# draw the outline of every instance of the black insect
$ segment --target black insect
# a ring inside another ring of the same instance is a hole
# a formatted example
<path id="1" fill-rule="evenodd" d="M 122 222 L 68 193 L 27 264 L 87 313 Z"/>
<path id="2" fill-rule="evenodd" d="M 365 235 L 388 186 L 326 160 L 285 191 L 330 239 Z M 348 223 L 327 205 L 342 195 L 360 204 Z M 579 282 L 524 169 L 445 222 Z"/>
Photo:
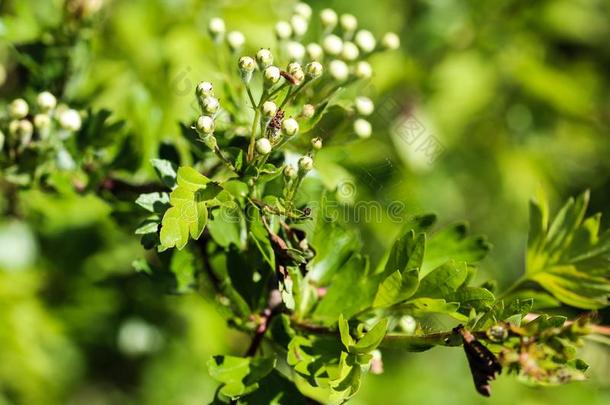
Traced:
<path id="1" fill-rule="evenodd" d="M 270 121 L 267 127 L 268 131 L 270 132 L 272 136 L 276 136 L 279 131 L 280 131 L 283 119 L 285 114 L 283 110 L 279 109 L 278 109 L 276 113 L 272 119 Z"/>
<path id="2" fill-rule="evenodd" d="M 475 387 L 478 392 L 484 396 L 489 397 L 491 393 L 490 381 L 494 380 L 497 374 L 501 373 L 502 369 L 501 365 L 495 355 L 475 338 L 470 332 L 465 329 L 462 324 L 454 329 L 454 332 L 458 333 L 462 336 L 464 350 L 467 358 Z"/>

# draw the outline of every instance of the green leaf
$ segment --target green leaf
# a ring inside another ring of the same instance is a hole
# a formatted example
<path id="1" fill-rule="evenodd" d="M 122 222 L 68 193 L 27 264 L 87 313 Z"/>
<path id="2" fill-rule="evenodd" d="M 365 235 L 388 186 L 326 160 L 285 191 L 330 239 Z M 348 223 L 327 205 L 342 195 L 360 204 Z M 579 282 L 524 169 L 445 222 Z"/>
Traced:
<path id="1" fill-rule="evenodd" d="M 335 323 L 341 313 L 348 319 L 358 312 L 370 306 L 373 301 L 379 285 L 379 276 L 373 276 L 368 273 L 368 260 L 358 255 L 351 257 L 341 268 L 335 275 L 330 283 L 324 296 L 316 307 L 313 316 L 314 318 L 327 325 L 331 325 Z"/>
<path id="2" fill-rule="evenodd" d="M 205 198 L 205 193 L 209 180 L 192 168 L 186 167 L 179 167 L 177 177 L 177 185 L 169 195 L 169 202 L 171 206 L 164 214 L 162 221 L 159 250 L 163 251 L 174 246 L 180 250 L 187 244 L 189 237 L 196 240 L 201 236 L 207 224 L 208 218 L 208 211 Z M 218 195 L 215 191 L 219 185 L 215 183 L 210 183 L 213 190 L 209 195 Z"/>
<path id="3" fill-rule="evenodd" d="M 427 274 L 421 281 L 418 289 L 414 297 L 445 298 L 454 292 L 465 282 L 468 275 L 468 270 L 465 262 L 461 262 L 449 261 Z"/>
<path id="4" fill-rule="evenodd" d="M 238 247 L 242 245 L 240 237 L 241 227 L 239 218 L 240 219 L 241 210 L 224 206 L 222 206 L 212 211 L 212 217 L 209 221 L 207 226 L 211 237 L 220 246 L 227 248 L 232 244 Z"/>
<path id="5" fill-rule="evenodd" d="M 355 345 L 349 346 L 349 353 L 369 353 L 377 348 L 383 339 L 386 333 L 388 324 L 388 319 L 384 319 L 380 321 L 360 339 L 358 341 Z"/>
<path id="6" fill-rule="evenodd" d="M 355 233 L 342 227 L 334 221 L 324 216 L 325 209 L 323 204 L 317 217 L 315 228 L 311 239 L 311 245 L 316 253 L 315 257 L 309 262 L 308 266 L 310 269 L 308 278 L 318 285 L 326 285 L 346 262 L 354 252 L 359 250 L 360 244 L 358 237 Z"/>
<path id="7" fill-rule="evenodd" d="M 352 346 L 354 342 L 352 336 L 350 335 L 348 322 L 341 313 L 338 320 L 338 327 L 340 334 L 341 342 L 347 351 L 351 345 Z"/>
<path id="8" fill-rule="evenodd" d="M 209 179 L 194 169 L 187 166 L 183 166 L 178 169 L 177 176 L 177 185 L 185 188 L 193 193 L 202 188 L 211 181 Z"/>
<path id="9" fill-rule="evenodd" d="M 483 236 L 467 236 L 468 228 L 465 223 L 458 223 L 442 230 L 433 235 L 427 242 L 424 260 L 420 273 L 422 277 L 434 269 L 451 260 L 462 262 L 469 264 L 474 264 L 483 259 L 491 248 L 491 246 Z"/>
<path id="10" fill-rule="evenodd" d="M 145 209 L 153 213 L 162 214 L 169 206 L 169 195 L 164 192 L 156 192 L 152 193 L 142 194 L 136 199 L 135 203 Z"/>
<path id="11" fill-rule="evenodd" d="M 607 306 L 610 293 L 610 231 L 599 235 L 601 216 L 597 215 L 585 218 L 590 193 L 586 192 L 575 199 L 569 199 L 548 226 L 548 211 L 545 200 L 536 201 L 532 200 L 530 204 L 530 228 L 526 264 L 526 277 L 540 285 L 562 303 L 584 309 L 597 309 Z"/>
<path id="12" fill-rule="evenodd" d="M 460 306 L 460 304 L 456 302 L 448 302 L 444 299 L 428 298 L 414 298 L 400 305 L 399 309 L 401 313 L 408 313 L 416 317 L 421 317 L 431 313 L 444 314 L 448 315 L 463 322 L 467 321 L 467 317 L 457 312 Z"/>
<path id="13" fill-rule="evenodd" d="M 388 307 L 392 305 L 397 302 L 400 292 L 402 285 L 402 276 L 399 270 L 397 270 L 385 278 L 379 286 L 375 298 L 373 302 L 373 307 L 377 308 L 381 308 Z"/>
<path id="14" fill-rule="evenodd" d="M 177 170 L 177 166 L 172 162 L 167 160 L 161 159 L 152 159 L 151 162 L 159 178 L 166 186 L 170 188 L 174 188 L 176 184 Z"/>
<path id="15" fill-rule="evenodd" d="M 446 297 L 446 301 L 451 302 L 456 302 L 460 304 L 460 312 L 467 314 L 471 307 L 477 310 L 484 310 L 489 308 L 495 300 L 494 295 L 489 291 L 483 288 L 473 287 L 463 287 Z"/>
<path id="16" fill-rule="evenodd" d="M 208 369 L 211 377 L 223 384 L 220 390 L 220 394 L 233 400 L 259 389 L 259 381 L 269 374 L 273 369 L 275 365 L 275 359 L 262 357 L 248 358 L 229 356 L 214 356 L 208 363 Z"/>

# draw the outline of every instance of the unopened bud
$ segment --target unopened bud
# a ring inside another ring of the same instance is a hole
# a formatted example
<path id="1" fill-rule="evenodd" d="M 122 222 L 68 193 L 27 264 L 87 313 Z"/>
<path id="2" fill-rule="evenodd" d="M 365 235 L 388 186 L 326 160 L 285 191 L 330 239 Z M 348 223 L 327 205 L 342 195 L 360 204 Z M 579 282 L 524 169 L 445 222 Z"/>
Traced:
<path id="1" fill-rule="evenodd" d="M 332 60 L 329 65 L 329 70 L 331 77 L 338 81 L 343 81 L 347 79 L 349 75 L 349 69 L 345 62 L 340 60 Z"/>
<path id="2" fill-rule="evenodd" d="M 273 118 L 276 114 L 277 110 L 277 106 L 275 102 L 271 101 L 265 101 L 267 102 L 263 103 L 262 109 L 263 115 L 267 118 Z"/>
<path id="3" fill-rule="evenodd" d="M 29 111 L 29 107 L 27 103 L 24 99 L 19 98 L 14 100 L 13 100 L 9 106 L 9 114 L 12 118 L 16 119 L 20 119 L 24 118 L 28 115 Z"/>
<path id="4" fill-rule="evenodd" d="M 350 14 L 342 14 L 340 17 L 340 24 L 342 29 L 347 32 L 351 32 L 355 31 L 358 25 L 358 21 L 356 17 L 354 15 Z"/>
<path id="5" fill-rule="evenodd" d="M 245 37 L 242 32 L 237 31 L 233 31 L 228 33 L 227 38 L 227 42 L 232 52 L 236 52 L 240 50 L 243 46 L 245 42 Z"/>
<path id="6" fill-rule="evenodd" d="M 256 58 L 261 68 L 265 68 L 269 66 L 273 63 L 273 55 L 270 50 L 265 48 L 261 48 L 256 54 Z"/>
<path id="7" fill-rule="evenodd" d="M 49 128 L 51 124 L 51 119 L 49 115 L 45 114 L 38 114 L 34 116 L 34 124 L 35 128 L 39 131 L 43 131 Z"/>
<path id="8" fill-rule="evenodd" d="M 286 46 L 286 51 L 290 60 L 295 61 L 302 61 L 305 55 L 305 48 L 300 42 L 294 41 L 290 41 Z"/>
<path id="9" fill-rule="evenodd" d="M 370 123 L 366 120 L 361 118 L 354 120 L 354 130 L 357 136 L 361 138 L 368 138 L 371 136 L 372 132 L 372 127 Z"/>
<path id="10" fill-rule="evenodd" d="M 331 34 L 324 38 L 322 42 L 322 46 L 325 52 L 331 56 L 335 56 L 339 55 L 342 51 L 343 47 L 343 41 L 337 35 Z"/>
<path id="11" fill-rule="evenodd" d="M 309 58 L 316 61 L 321 60 L 323 56 L 323 50 L 321 46 L 319 44 L 315 43 L 311 43 L 306 46 L 306 52 Z"/>
<path id="12" fill-rule="evenodd" d="M 355 42 L 362 51 L 366 53 L 372 52 L 376 46 L 376 39 L 370 31 L 366 30 L 361 30 L 357 32 L 355 38 Z"/>
<path id="13" fill-rule="evenodd" d="M 216 150 L 217 148 L 217 141 L 214 135 L 212 134 L 207 134 L 201 138 L 202 142 L 210 149 L 212 150 Z"/>
<path id="14" fill-rule="evenodd" d="M 299 129 L 299 126 L 296 120 L 292 118 L 287 118 L 289 119 L 285 119 L 282 123 L 282 129 L 284 133 L 288 136 L 292 136 L 296 135 Z"/>
<path id="15" fill-rule="evenodd" d="M 315 61 L 309 63 L 306 67 L 307 75 L 313 79 L 315 79 L 319 77 L 323 74 L 323 67 L 319 62 Z"/>
<path id="16" fill-rule="evenodd" d="M 298 2 L 294 7 L 294 13 L 308 20 L 310 19 L 312 14 L 312 10 L 310 6 L 307 4 L 303 2 Z"/>
<path id="17" fill-rule="evenodd" d="M 39 108 L 44 112 L 48 112 L 55 108 L 57 104 L 57 100 L 55 96 L 51 93 L 47 91 L 45 91 L 38 94 L 36 101 Z"/>
<path id="18" fill-rule="evenodd" d="M 276 37 L 280 40 L 289 39 L 292 35 L 292 28 L 290 24 L 288 22 L 284 21 L 279 21 L 275 26 L 275 33 Z"/>
<path id="19" fill-rule="evenodd" d="M 214 92 L 213 91 L 213 86 L 210 82 L 204 81 L 198 84 L 196 88 L 196 95 L 199 97 L 203 98 L 209 96 L 213 96 Z"/>
<path id="20" fill-rule="evenodd" d="M 292 179 L 296 177 L 297 175 L 297 170 L 291 165 L 286 165 L 283 171 L 284 176 L 289 179 Z"/>
<path id="21" fill-rule="evenodd" d="M 278 82 L 281 76 L 280 70 L 278 67 L 274 66 L 270 66 L 265 69 L 264 74 L 264 78 L 268 83 L 275 84 Z"/>
<path id="22" fill-rule="evenodd" d="M 359 49 L 354 43 L 347 41 L 343 43 L 343 49 L 341 54 L 342 58 L 348 61 L 352 61 L 356 60 L 359 56 Z"/>
<path id="23" fill-rule="evenodd" d="M 312 170 L 313 168 L 313 161 L 311 157 L 307 156 L 302 156 L 298 161 L 299 171 L 301 174 L 305 174 Z"/>
<path id="24" fill-rule="evenodd" d="M 238 64 L 242 80 L 243 80 L 245 84 L 249 83 L 252 77 L 252 73 L 256 67 L 256 63 L 254 59 L 248 56 L 244 56 L 239 59 Z"/>
<path id="25" fill-rule="evenodd" d="M 209 96 L 202 99 L 201 106 L 203 113 L 207 115 L 212 115 L 219 111 L 220 105 L 218 99 L 212 96 Z"/>
<path id="26" fill-rule="evenodd" d="M 308 119 L 312 117 L 315 113 L 315 107 L 311 104 L 305 104 L 303 107 L 301 115 L 305 118 Z"/>
<path id="27" fill-rule="evenodd" d="M 395 50 L 399 48 L 400 46 L 400 40 L 399 36 L 395 33 L 391 32 L 387 32 L 382 38 L 381 43 L 384 48 L 390 50 Z"/>
<path id="28" fill-rule="evenodd" d="M 359 61 L 356 65 L 354 72 L 355 76 L 359 78 L 360 79 L 368 79 L 372 77 L 372 75 L 373 71 L 371 66 L 368 62 L 364 61 Z"/>
<path id="29" fill-rule="evenodd" d="M 292 29 L 293 33 L 296 37 L 300 37 L 304 35 L 307 31 L 308 27 L 308 23 L 307 19 L 300 15 L 293 15 L 291 18 L 290 22 Z"/>
<path id="30" fill-rule="evenodd" d="M 326 8 L 327 9 L 323 9 L 320 13 L 320 19 L 322 26 L 328 30 L 332 30 L 337 24 L 338 20 L 338 16 L 336 12 L 332 9 Z"/>
<path id="31" fill-rule="evenodd" d="M 219 43 L 222 39 L 225 33 L 226 29 L 224 20 L 220 18 L 216 17 L 217 18 L 212 18 L 209 22 L 208 27 L 208 31 L 214 42 Z"/>
<path id="32" fill-rule="evenodd" d="M 197 131 L 201 134 L 205 134 L 205 135 L 213 133 L 215 129 L 215 124 L 214 119 L 209 116 L 205 115 L 201 115 L 198 119 L 196 123 L 196 127 Z"/>
<path id="33" fill-rule="evenodd" d="M 358 114 L 364 116 L 369 116 L 374 110 L 374 105 L 373 101 L 369 98 L 364 96 L 360 96 L 355 98 L 355 107 Z"/>
<path id="34" fill-rule="evenodd" d="M 263 155 L 266 155 L 270 153 L 272 149 L 272 146 L 268 138 L 261 138 L 256 141 L 256 148 L 257 152 Z"/>
<path id="35" fill-rule="evenodd" d="M 316 137 L 311 140 L 312 147 L 316 150 L 320 150 L 322 148 L 323 144 L 322 145 L 322 140 L 320 137 Z"/>
<path id="36" fill-rule="evenodd" d="M 59 115 L 59 123 L 61 127 L 69 131 L 76 132 L 81 128 L 82 122 L 80 115 L 77 110 L 70 109 L 66 109 L 68 110 L 62 111 Z"/>

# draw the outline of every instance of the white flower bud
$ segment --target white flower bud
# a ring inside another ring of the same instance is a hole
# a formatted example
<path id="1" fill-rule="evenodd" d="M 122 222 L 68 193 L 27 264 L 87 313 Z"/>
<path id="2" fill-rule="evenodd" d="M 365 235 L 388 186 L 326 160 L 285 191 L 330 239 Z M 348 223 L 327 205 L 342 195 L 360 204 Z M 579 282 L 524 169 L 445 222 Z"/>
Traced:
<path id="1" fill-rule="evenodd" d="M 218 44 L 222 39 L 226 30 L 225 23 L 223 19 L 216 17 L 210 20 L 208 24 L 208 31 L 213 40 Z"/>
<path id="2" fill-rule="evenodd" d="M 308 119 L 312 117 L 315 113 L 315 107 L 311 104 L 305 104 L 303 107 L 301 114 L 304 118 Z"/>
<path id="3" fill-rule="evenodd" d="M 291 41 L 287 44 L 287 48 L 286 48 L 288 56 L 290 60 L 295 60 L 299 61 L 303 59 L 305 55 L 305 47 L 299 42 L 295 41 Z"/>
<path id="4" fill-rule="evenodd" d="M 58 119 L 61 127 L 69 131 L 76 132 L 81 128 L 82 122 L 80 115 L 76 110 L 72 109 L 68 109 L 61 112 Z"/>
<path id="5" fill-rule="evenodd" d="M 288 178 L 288 179 L 292 179 L 296 177 L 297 175 L 297 170 L 291 165 L 286 165 L 283 171 L 284 176 Z"/>
<path id="6" fill-rule="evenodd" d="M 55 108 L 57 104 L 57 100 L 55 96 L 47 91 L 45 91 L 38 94 L 37 99 L 37 105 L 43 112 L 47 112 Z"/>
<path id="7" fill-rule="evenodd" d="M 306 66 L 307 75 L 313 79 L 315 79 L 319 77 L 323 74 L 323 67 L 319 62 L 315 61 L 308 63 Z"/>
<path id="8" fill-rule="evenodd" d="M 351 32 L 355 31 L 358 25 L 358 23 L 357 19 L 354 15 L 350 14 L 342 14 L 340 17 L 340 24 L 342 29 L 347 32 Z"/>
<path id="9" fill-rule="evenodd" d="M 264 74 L 264 79 L 268 82 L 272 84 L 274 84 L 278 82 L 281 77 L 280 70 L 278 67 L 274 66 L 269 66 L 265 69 Z"/>
<path id="10" fill-rule="evenodd" d="M 310 19 L 312 14 L 312 10 L 310 6 L 308 4 L 301 2 L 300 2 L 295 5 L 294 9 L 294 13 L 308 20 Z"/>
<path id="11" fill-rule="evenodd" d="M 12 118 L 17 119 L 21 119 L 27 116 L 29 112 L 29 107 L 27 103 L 24 99 L 20 98 L 13 100 L 9 106 L 9 114 Z"/>
<path id="12" fill-rule="evenodd" d="M 242 79 L 246 84 L 249 83 L 252 77 L 252 73 L 256 67 L 256 63 L 254 59 L 248 56 L 243 56 L 239 59 L 239 63 L 238 63 Z"/>
<path id="13" fill-rule="evenodd" d="M 265 68 L 269 66 L 273 63 L 273 55 L 270 50 L 265 48 L 261 48 L 256 54 L 256 58 L 261 67 L 261 68 Z"/>
<path id="14" fill-rule="evenodd" d="M 209 96 L 213 96 L 214 92 L 213 91 L 213 86 L 210 82 L 204 81 L 202 81 L 197 85 L 196 90 L 196 95 L 202 98 L 205 97 Z"/>
<path id="15" fill-rule="evenodd" d="M 376 46 L 376 39 L 370 31 L 366 30 L 361 30 L 356 33 L 355 42 L 362 51 L 366 53 L 372 52 Z"/>
<path id="16" fill-rule="evenodd" d="M 311 141 L 312 147 L 317 150 L 320 150 L 322 147 L 322 139 L 318 137 L 311 139 Z"/>
<path id="17" fill-rule="evenodd" d="M 76 164 L 74 160 L 70 154 L 66 149 L 62 147 L 62 148 L 58 150 L 55 159 L 58 169 L 65 171 L 73 170 L 76 168 Z"/>
<path id="18" fill-rule="evenodd" d="M 299 171 L 303 174 L 305 174 L 313 169 L 313 161 L 311 157 L 307 156 L 302 156 L 298 161 Z"/>
<path id="19" fill-rule="evenodd" d="M 354 72 L 355 76 L 359 78 L 360 79 L 368 79 L 372 77 L 372 75 L 373 71 L 371 66 L 368 62 L 364 61 L 359 61 L 356 65 Z"/>
<path id="20" fill-rule="evenodd" d="M 204 114 L 208 115 L 212 115 L 216 113 L 220 109 L 220 105 L 218 99 L 212 96 L 204 97 L 201 103 L 201 107 Z"/>
<path id="21" fill-rule="evenodd" d="M 364 96 L 360 96 L 355 98 L 355 107 L 358 114 L 364 116 L 369 116 L 374 110 L 374 105 L 373 101 L 369 98 Z"/>
<path id="22" fill-rule="evenodd" d="M 312 60 L 318 60 L 322 59 L 323 55 L 323 50 L 321 46 L 319 44 L 315 43 L 311 43 L 306 46 L 306 50 L 308 57 Z"/>
<path id="23" fill-rule="evenodd" d="M 198 119 L 196 123 L 196 128 L 199 133 L 207 135 L 213 133 L 215 129 L 215 124 L 214 119 L 209 116 L 203 115 L 198 118 Z"/>
<path id="24" fill-rule="evenodd" d="M 266 155 L 270 153 L 272 149 L 272 146 L 268 138 L 261 138 L 257 140 L 255 145 L 256 149 L 257 152 L 263 155 Z"/>
<path id="25" fill-rule="evenodd" d="M 288 22 L 284 21 L 279 21 L 275 26 L 275 34 L 278 39 L 282 40 L 290 38 L 292 35 L 292 28 L 290 24 Z"/>
<path id="26" fill-rule="evenodd" d="M 256 63 L 254 59 L 248 56 L 242 56 L 239 60 L 239 67 L 242 72 L 250 73 L 253 72 L 256 67 Z"/>
<path id="27" fill-rule="evenodd" d="M 9 133 L 13 136 L 20 137 L 22 144 L 26 144 L 30 142 L 29 141 L 33 133 L 33 126 L 31 122 L 27 120 L 14 120 L 9 123 Z"/>
<path id="28" fill-rule="evenodd" d="M 399 48 L 400 46 L 400 40 L 399 36 L 395 33 L 391 32 L 387 32 L 382 38 L 381 43 L 384 48 L 390 50 L 395 50 Z"/>
<path id="29" fill-rule="evenodd" d="M 343 49 L 341 54 L 342 58 L 348 61 L 352 61 L 356 60 L 359 56 L 359 49 L 354 43 L 347 41 L 343 43 Z"/>
<path id="30" fill-rule="evenodd" d="M 356 135 L 361 138 L 367 138 L 371 136 L 372 131 L 372 127 L 370 123 L 366 120 L 361 118 L 359 118 L 354 121 L 354 125 L 353 125 Z"/>
<path id="31" fill-rule="evenodd" d="M 328 30 L 331 30 L 337 25 L 338 19 L 337 13 L 333 10 L 328 8 L 324 9 L 320 12 L 320 18 L 322 26 Z"/>
<path id="32" fill-rule="evenodd" d="M 329 70 L 331 77 L 338 81 L 343 81 L 347 79 L 349 75 L 349 69 L 347 65 L 344 61 L 340 60 L 332 60 L 329 65 Z"/>
<path id="33" fill-rule="evenodd" d="M 296 37 L 300 37 L 304 35 L 307 31 L 308 27 L 308 23 L 307 19 L 300 15 L 293 15 L 291 18 L 290 22 L 292 29 L 293 33 Z"/>
<path id="34" fill-rule="evenodd" d="M 262 110 L 264 116 L 268 118 L 273 118 L 275 115 L 277 111 L 277 106 L 275 102 L 271 101 L 265 101 L 267 102 L 263 103 Z"/>
<path id="35" fill-rule="evenodd" d="M 43 131 L 49 128 L 51 124 L 51 119 L 49 115 L 45 114 L 38 114 L 34 116 L 34 124 L 35 128 L 39 131 Z"/>
<path id="36" fill-rule="evenodd" d="M 293 118 L 289 118 L 282 121 L 282 129 L 284 133 L 288 136 L 293 136 L 298 132 L 299 128 L 298 122 Z"/>
<path id="37" fill-rule="evenodd" d="M 244 34 L 238 31 L 232 31 L 228 33 L 227 38 L 227 42 L 231 50 L 231 51 L 236 52 L 240 50 L 243 46 L 245 43 L 245 38 Z"/>
<path id="38" fill-rule="evenodd" d="M 330 55 L 334 56 L 338 55 L 342 52 L 343 46 L 343 41 L 336 35 L 332 34 L 325 37 L 322 42 L 322 46 L 325 52 Z"/>

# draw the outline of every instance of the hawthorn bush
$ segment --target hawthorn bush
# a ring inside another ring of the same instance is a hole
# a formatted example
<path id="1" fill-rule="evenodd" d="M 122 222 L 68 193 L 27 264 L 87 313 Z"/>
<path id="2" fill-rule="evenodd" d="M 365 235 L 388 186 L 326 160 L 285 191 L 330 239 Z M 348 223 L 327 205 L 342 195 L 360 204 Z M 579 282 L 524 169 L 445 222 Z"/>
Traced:
<path id="1" fill-rule="evenodd" d="M 156 301 L 159 294 L 199 294 L 210 299 L 229 326 L 248 336 L 250 342 L 237 354 L 219 353 L 207 361 L 208 374 L 219 383 L 212 403 L 344 403 L 357 393 L 366 373 L 381 374 L 385 348 L 419 352 L 439 346 L 455 346 L 463 350 L 476 392 L 489 397 L 497 374 L 508 373 L 531 385 L 556 385 L 586 379 L 587 365 L 576 352 L 589 338 L 607 339 L 608 327 L 599 324 L 594 311 L 606 309 L 610 292 L 610 233 L 602 229 L 600 214 L 588 215 L 589 191 L 568 200 L 559 210 L 551 212 L 543 192 L 530 202 L 530 221 L 522 275 L 504 290 L 477 268 L 492 247 L 483 236 L 471 235 L 465 223 L 438 226 L 434 213 L 408 214 L 402 202 L 357 201 L 354 183 L 336 181 L 336 171 L 347 170 L 317 159 L 328 145 L 337 148 L 375 136 L 370 117 L 375 108 L 371 58 L 382 52 L 393 52 L 401 46 L 399 36 L 391 32 L 377 38 L 351 15 L 323 9 L 318 23 L 309 5 L 298 3 L 288 21 L 275 25 L 276 42 L 258 50 L 248 49 L 242 32 L 228 30 L 224 20 L 215 17 L 207 22 L 217 74 L 193 87 L 193 120 L 180 124 L 181 138 L 159 149 L 159 155 L 150 162 L 159 179 L 143 181 L 138 169 L 144 157 L 128 122 L 112 119 L 111 111 L 95 109 L 93 100 L 73 104 L 63 96 L 79 69 L 73 55 L 87 59 L 87 45 L 100 10 L 96 1 L 67 1 L 61 20 L 40 41 L 16 47 L 7 75 L 17 96 L 7 100 L 0 116 L 0 159 L 3 215 L 7 217 L 2 235 L 10 249 L 28 249 L 22 223 L 45 229 L 62 228 L 43 220 L 50 210 L 111 212 L 107 228 L 122 244 L 133 245 L 138 239 L 147 253 L 133 256 L 120 250 L 99 253 L 102 258 L 132 262 L 135 279 L 119 278 L 104 302 L 144 289 L 151 296 L 148 311 L 168 311 Z M 389 250 L 368 258 L 358 229 L 380 216 L 388 217 L 399 233 Z M 41 402 L 9 378 L 12 373 L 0 371 L 0 400 L 28 403 Z M 136 353 L 162 341 L 147 325 L 132 321 L 120 333 L 142 336 L 148 345 L 124 344 Z M 98 334 L 88 315 L 75 324 L 73 332 L 89 346 L 112 350 L 86 334 Z M 50 287 L 48 301 L 56 304 L 80 287 L 100 279 L 76 276 L 57 293 Z M 8 269 L 28 265 L 3 252 L 1 279 L 8 289 L 20 283 Z M 70 350 L 50 325 L 40 332 L 58 352 Z M 25 326 L 7 315 L 5 321 L 18 340 Z M 79 234 L 59 235 L 55 244 L 78 244 Z M 122 298 L 117 307 L 108 317 L 128 310 L 130 298 Z M 56 289 L 65 281 L 54 273 L 48 275 Z M 61 261 L 61 252 L 47 254 L 49 263 Z"/>

